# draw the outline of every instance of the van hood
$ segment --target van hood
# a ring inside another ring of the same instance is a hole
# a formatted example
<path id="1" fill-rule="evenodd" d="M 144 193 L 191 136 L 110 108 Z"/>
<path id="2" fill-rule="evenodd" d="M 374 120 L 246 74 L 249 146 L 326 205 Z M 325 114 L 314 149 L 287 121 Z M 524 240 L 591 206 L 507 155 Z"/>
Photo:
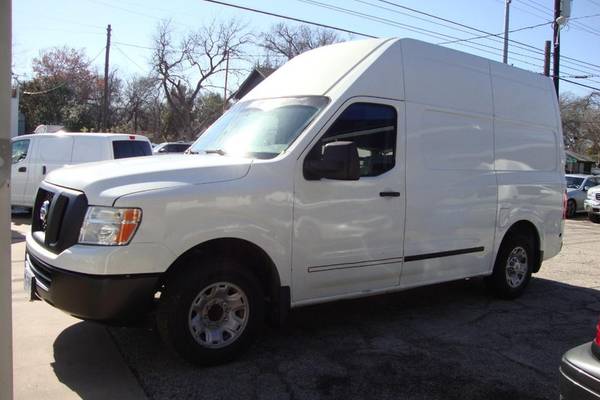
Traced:
<path id="1" fill-rule="evenodd" d="M 138 192 L 187 185 L 203 184 L 235 180 L 244 177 L 248 172 L 252 162 L 250 159 L 216 155 L 189 155 L 177 154 L 175 155 L 148 156 L 90 163 L 68 166 L 51 172 L 44 181 L 51 184 L 84 192 L 88 199 L 88 203 L 94 205 L 112 205 L 116 199 L 122 196 Z"/>

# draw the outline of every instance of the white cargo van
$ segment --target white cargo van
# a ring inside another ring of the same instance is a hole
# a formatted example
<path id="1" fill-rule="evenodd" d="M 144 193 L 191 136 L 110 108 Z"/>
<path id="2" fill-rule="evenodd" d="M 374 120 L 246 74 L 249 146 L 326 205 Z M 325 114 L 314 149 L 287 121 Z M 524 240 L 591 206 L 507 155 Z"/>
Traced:
<path id="1" fill-rule="evenodd" d="M 150 143 L 146 137 L 139 135 L 92 133 L 52 133 L 50 134 L 35 134 L 19 136 L 12 139 L 11 203 L 12 206 L 32 207 L 40 183 L 50 171 L 69 165 L 98 161 L 148 155 L 152 154 Z"/>
<path id="2" fill-rule="evenodd" d="M 25 283 L 31 295 L 84 320 L 121 321 L 144 314 L 154 308 L 160 333 L 184 358 L 200 364 L 218 363 L 235 356 L 257 335 L 265 317 L 280 322 L 290 307 L 370 295 L 481 275 L 498 295 L 508 298 L 519 296 L 543 261 L 561 251 L 564 207 L 564 155 L 558 106 L 552 83 L 546 77 L 450 49 L 408 39 L 377 39 L 336 44 L 301 54 L 277 70 L 210 127 L 191 147 L 189 155 L 139 158 L 63 169 L 47 175 L 36 197 L 31 234 L 27 238 Z"/>

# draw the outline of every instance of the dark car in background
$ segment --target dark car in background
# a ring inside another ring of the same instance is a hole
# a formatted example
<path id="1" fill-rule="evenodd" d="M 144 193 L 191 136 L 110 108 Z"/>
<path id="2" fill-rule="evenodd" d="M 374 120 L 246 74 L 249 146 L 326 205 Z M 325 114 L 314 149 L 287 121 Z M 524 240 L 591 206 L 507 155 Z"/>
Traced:
<path id="1" fill-rule="evenodd" d="M 596 400 L 600 399 L 600 322 L 595 330 L 597 330 L 595 339 L 591 342 L 576 347 L 568 351 L 563 355 L 560 366 L 560 400 Z"/>
<path id="2" fill-rule="evenodd" d="M 154 155 L 160 154 L 175 153 L 183 153 L 190 147 L 192 143 L 184 142 L 166 142 L 159 144 L 155 147 L 154 147 L 152 151 Z"/>

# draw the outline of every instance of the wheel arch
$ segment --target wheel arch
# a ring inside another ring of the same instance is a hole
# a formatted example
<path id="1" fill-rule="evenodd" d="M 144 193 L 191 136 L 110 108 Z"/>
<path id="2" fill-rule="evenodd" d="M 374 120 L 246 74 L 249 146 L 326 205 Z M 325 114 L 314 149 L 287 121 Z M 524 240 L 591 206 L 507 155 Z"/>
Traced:
<path id="1" fill-rule="evenodd" d="M 180 273 L 190 265 L 191 260 L 199 260 L 210 255 L 219 255 L 233 257 L 248 267 L 260 283 L 265 295 L 265 299 L 271 306 L 273 313 L 278 313 L 273 317 L 278 320 L 282 318 L 283 310 L 289 309 L 290 298 L 289 287 L 282 287 L 279 272 L 273 260 L 263 248 L 247 240 L 231 237 L 212 239 L 196 245 L 186 251 L 177 258 L 162 275 L 159 284 L 159 288 L 164 288 L 172 277 Z"/>
<path id="2" fill-rule="evenodd" d="M 534 264 L 532 272 L 537 273 L 541 266 L 543 259 L 543 255 L 541 239 L 539 231 L 536 225 L 528 220 L 522 219 L 515 222 L 508 228 L 504 234 L 497 253 L 496 257 L 498 257 L 499 250 L 512 235 L 520 233 L 524 234 L 533 238 L 534 246 L 534 251 L 536 259 L 534 260 Z"/>

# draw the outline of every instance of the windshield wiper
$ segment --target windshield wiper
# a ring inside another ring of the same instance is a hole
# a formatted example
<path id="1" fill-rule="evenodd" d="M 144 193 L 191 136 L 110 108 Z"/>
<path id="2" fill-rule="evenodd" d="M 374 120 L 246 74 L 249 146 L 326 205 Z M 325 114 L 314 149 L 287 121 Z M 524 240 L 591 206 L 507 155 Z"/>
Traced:
<path id="1" fill-rule="evenodd" d="M 207 154 L 218 154 L 222 156 L 226 155 L 226 153 L 224 150 L 220 149 L 211 149 L 203 151 L 205 152 L 203 153 Z"/>

